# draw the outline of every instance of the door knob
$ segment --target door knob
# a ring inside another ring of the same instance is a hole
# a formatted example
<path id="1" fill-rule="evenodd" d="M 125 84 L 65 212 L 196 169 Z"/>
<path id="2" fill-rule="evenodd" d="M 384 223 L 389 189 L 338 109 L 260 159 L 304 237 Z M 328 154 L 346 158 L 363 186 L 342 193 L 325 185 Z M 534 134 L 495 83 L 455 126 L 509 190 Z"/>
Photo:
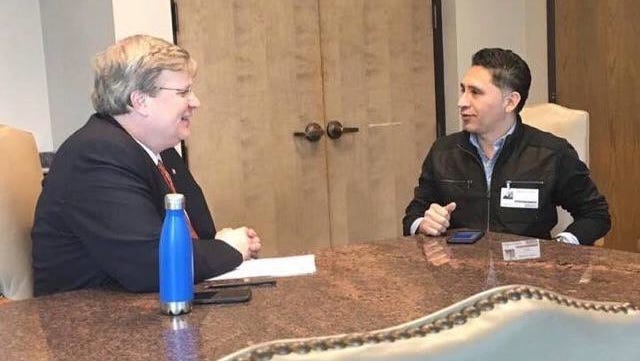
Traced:
<path id="1" fill-rule="evenodd" d="M 327 135 L 332 139 L 337 139 L 341 137 L 343 133 L 351 133 L 358 132 L 360 128 L 354 127 L 344 127 L 339 121 L 333 120 L 328 122 L 327 127 Z"/>
<path id="2" fill-rule="evenodd" d="M 303 137 L 312 142 L 315 142 L 320 140 L 324 132 L 321 126 L 317 123 L 311 121 L 305 128 L 304 132 L 294 132 L 293 135 L 297 137 Z"/>

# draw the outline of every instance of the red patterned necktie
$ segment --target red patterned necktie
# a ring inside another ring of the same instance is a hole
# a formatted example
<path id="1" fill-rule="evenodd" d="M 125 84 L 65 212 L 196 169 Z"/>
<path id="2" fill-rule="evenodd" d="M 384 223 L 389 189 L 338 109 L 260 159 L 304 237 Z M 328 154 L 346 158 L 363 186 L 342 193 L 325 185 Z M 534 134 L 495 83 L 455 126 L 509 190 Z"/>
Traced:
<path id="1" fill-rule="evenodd" d="M 167 170 L 160 159 L 157 166 L 160 173 L 162 177 L 169 189 L 173 193 L 177 193 L 176 189 L 174 185 L 171 177 Z M 200 239 L 197 233 L 192 225 L 188 215 L 185 208 L 185 215 L 187 219 L 191 238 L 194 239 Z"/>

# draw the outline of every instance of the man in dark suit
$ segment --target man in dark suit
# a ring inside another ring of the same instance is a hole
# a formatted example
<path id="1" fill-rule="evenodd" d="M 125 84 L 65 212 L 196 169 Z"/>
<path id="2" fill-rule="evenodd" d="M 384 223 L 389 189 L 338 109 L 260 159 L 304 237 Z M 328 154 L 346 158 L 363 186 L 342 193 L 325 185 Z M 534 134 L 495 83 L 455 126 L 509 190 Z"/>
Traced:
<path id="1" fill-rule="evenodd" d="M 231 270 L 258 252 L 261 246 L 260 239 L 254 230 L 246 227 L 216 231 L 209 209 L 200 188 L 173 147 L 189 136 L 192 117 L 200 102 L 192 90 L 192 84 L 197 64 L 184 49 L 160 39 L 139 34 L 119 41 L 97 56 L 94 63 L 95 79 L 92 101 L 96 112 L 85 125 L 68 138 L 60 147 L 43 185 L 43 190 L 37 204 L 32 236 L 33 242 L 34 292 L 35 296 L 90 287 L 113 286 L 136 292 L 154 291 L 158 289 L 158 253 L 159 237 L 164 215 L 163 199 L 166 193 L 177 192 L 186 196 L 186 210 L 192 230 L 196 282 Z"/>

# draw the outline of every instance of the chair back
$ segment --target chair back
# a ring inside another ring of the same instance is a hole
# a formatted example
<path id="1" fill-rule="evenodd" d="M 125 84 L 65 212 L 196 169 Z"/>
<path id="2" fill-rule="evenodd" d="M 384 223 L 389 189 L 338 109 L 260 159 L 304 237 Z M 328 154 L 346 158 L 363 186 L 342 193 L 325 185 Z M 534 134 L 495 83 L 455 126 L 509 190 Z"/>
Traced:
<path id="1" fill-rule="evenodd" d="M 336 361 L 358 360 L 367 361 L 470 361 L 474 360 L 525 361 L 551 360 L 555 361 L 638 360 L 640 353 L 635 343 L 640 329 L 640 309 L 628 303 L 602 302 L 576 299 L 537 287 L 522 285 L 511 285 L 496 288 L 477 294 L 434 313 L 406 323 L 379 330 L 362 330 L 356 333 L 313 337 L 301 339 L 284 339 L 253 345 L 223 357 L 218 361 L 264 360 L 277 361 L 309 361 L 313 360 Z"/>
<path id="2" fill-rule="evenodd" d="M 575 149 L 580 159 L 588 166 L 589 164 L 589 115 L 586 111 L 570 109 L 553 103 L 544 103 L 525 106 L 520 113 L 523 123 L 566 139 Z M 552 229 L 551 234 L 555 235 L 565 230 L 567 226 L 573 222 L 573 219 L 568 212 L 560 207 L 558 207 L 558 224 Z"/>
<path id="3" fill-rule="evenodd" d="M 36 201 L 41 190 L 42 172 L 37 149 L 33 134 L 0 124 L 0 190 L 0 293 L 10 299 L 18 300 L 32 297 L 33 291 L 33 284 L 31 255 L 32 245 L 30 234 L 33 222 Z"/>

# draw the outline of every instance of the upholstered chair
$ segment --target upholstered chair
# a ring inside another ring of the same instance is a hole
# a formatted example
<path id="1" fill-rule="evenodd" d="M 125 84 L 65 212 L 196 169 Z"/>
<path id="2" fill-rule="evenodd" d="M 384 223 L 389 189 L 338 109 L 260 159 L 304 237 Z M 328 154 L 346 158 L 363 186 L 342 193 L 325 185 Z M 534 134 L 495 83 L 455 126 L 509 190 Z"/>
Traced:
<path id="1" fill-rule="evenodd" d="M 537 287 L 524 285 L 508 285 L 487 290 L 424 317 L 385 329 L 371 331 L 366 329 L 356 333 L 298 339 L 283 339 L 250 346 L 223 357 L 219 361 L 263 360 L 278 361 L 345 361 L 349 360 L 374 361 L 447 361 L 496 360 L 500 361 L 577 360 L 582 361 L 617 360 L 634 361 L 639 359 L 640 353 L 635 342 L 640 331 L 640 309 L 628 303 L 602 302 L 577 299 Z"/>
<path id="2" fill-rule="evenodd" d="M 9 299 L 19 300 L 32 297 L 33 289 L 31 258 L 32 243 L 30 236 L 33 220 L 36 200 L 41 190 L 42 171 L 33 134 L 0 124 L 0 275 L 0 294 Z"/>
<path id="3" fill-rule="evenodd" d="M 566 139 L 575 149 L 580 159 L 588 166 L 589 164 L 589 115 L 586 111 L 570 109 L 553 103 L 544 103 L 525 106 L 520 114 L 524 123 Z M 558 222 L 551 232 L 553 236 L 563 231 L 573 220 L 570 214 L 565 210 L 558 206 Z M 603 239 L 597 242 L 602 243 Z"/>

